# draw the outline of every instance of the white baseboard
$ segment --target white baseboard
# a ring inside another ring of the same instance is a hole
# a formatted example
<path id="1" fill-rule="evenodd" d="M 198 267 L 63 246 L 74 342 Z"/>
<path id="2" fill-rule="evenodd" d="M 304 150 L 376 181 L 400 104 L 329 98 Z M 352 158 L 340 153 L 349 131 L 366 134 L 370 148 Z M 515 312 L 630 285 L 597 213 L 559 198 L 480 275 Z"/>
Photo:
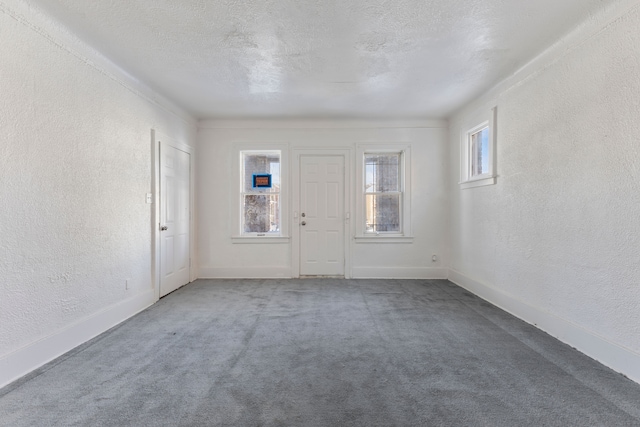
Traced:
<path id="1" fill-rule="evenodd" d="M 138 313 L 154 303 L 154 293 L 152 289 L 109 307 L 59 331 L 0 358 L 0 388 L 5 386 L 102 333 Z"/>
<path id="2" fill-rule="evenodd" d="M 370 278 L 375 279 L 379 278 L 394 279 L 446 279 L 448 276 L 448 269 L 444 268 L 423 268 L 401 267 L 352 267 L 352 278 Z M 258 278 L 262 279 L 281 278 L 292 278 L 292 269 L 289 267 L 232 267 L 224 268 L 212 267 L 208 268 L 204 267 L 199 269 L 199 278 L 204 279 L 233 278 Z"/>
<path id="3" fill-rule="evenodd" d="M 556 315 L 542 311 L 523 302 L 499 290 L 470 278 L 461 273 L 454 270 L 449 270 L 449 280 L 513 315 L 535 326 L 574 348 L 634 381 L 640 383 L 640 355 L 629 349 L 623 347 Z"/>
<path id="4" fill-rule="evenodd" d="M 448 269 L 444 268 L 436 268 L 404 267 L 352 267 L 352 278 L 371 279 L 446 279 L 448 276 Z"/>
<path id="5" fill-rule="evenodd" d="M 199 279 L 234 279 L 257 278 L 261 279 L 284 278 L 292 278 L 291 267 L 201 267 L 199 270 Z"/>

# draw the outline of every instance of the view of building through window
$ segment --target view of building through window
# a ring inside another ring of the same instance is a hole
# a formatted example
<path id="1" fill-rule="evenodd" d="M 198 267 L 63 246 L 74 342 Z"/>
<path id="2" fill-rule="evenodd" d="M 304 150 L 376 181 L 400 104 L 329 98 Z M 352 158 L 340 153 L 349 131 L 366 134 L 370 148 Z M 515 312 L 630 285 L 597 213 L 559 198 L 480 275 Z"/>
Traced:
<path id="1" fill-rule="evenodd" d="M 365 154 L 365 167 L 364 172 L 365 192 L 366 232 L 401 232 L 400 217 L 400 206 L 402 194 L 401 163 L 401 153 L 396 153 L 383 154 Z"/>
<path id="2" fill-rule="evenodd" d="M 486 127 L 470 135 L 470 148 L 471 170 L 471 177 L 482 175 L 489 172 L 489 128 Z"/>
<path id="3" fill-rule="evenodd" d="M 245 151 L 241 153 L 243 170 L 242 195 L 242 229 L 244 233 L 275 233 L 280 231 L 280 152 L 276 151 L 262 152 L 255 152 Z M 255 188 L 253 177 L 257 174 L 271 174 L 271 188 Z"/>

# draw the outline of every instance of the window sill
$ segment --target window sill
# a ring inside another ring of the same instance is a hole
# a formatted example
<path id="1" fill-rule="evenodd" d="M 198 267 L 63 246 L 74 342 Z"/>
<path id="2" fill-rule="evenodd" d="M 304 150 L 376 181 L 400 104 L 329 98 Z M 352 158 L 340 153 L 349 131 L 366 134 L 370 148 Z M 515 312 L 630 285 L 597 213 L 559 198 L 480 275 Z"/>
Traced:
<path id="1" fill-rule="evenodd" d="M 413 237 L 407 236 L 403 236 L 391 235 L 387 236 L 379 235 L 373 235 L 371 236 L 358 236 L 354 237 L 356 243 L 413 243 Z"/>
<path id="2" fill-rule="evenodd" d="M 290 238 L 283 236 L 270 236 L 266 235 L 264 236 L 232 236 L 231 239 L 233 244 L 285 244 L 289 243 Z"/>
<path id="3" fill-rule="evenodd" d="M 496 177 L 494 176 L 492 177 L 482 178 L 478 179 L 461 182 L 459 183 L 461 189 L 466 189 L 478 187 L 483 186 L 492 185 L 496 184 Z"/>

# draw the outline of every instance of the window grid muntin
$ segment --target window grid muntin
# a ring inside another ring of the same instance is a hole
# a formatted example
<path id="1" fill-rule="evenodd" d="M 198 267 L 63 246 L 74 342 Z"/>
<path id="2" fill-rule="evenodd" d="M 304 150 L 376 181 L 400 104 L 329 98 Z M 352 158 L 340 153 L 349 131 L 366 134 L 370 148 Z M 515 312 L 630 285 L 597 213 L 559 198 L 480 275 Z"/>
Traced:
<path id="1" fill-rule="evenodd" d="M 241 172 L 240 189 L 240 226 L 242 235 L 280 235 L 282 227 L 282 218 L 281 213 L 282 209 L 281 196 L 281 176 L 282 156 L 280 150 L 246 150 L 240 152 L 240 168 Z M 248 228 L 254 228 L 247 225 L 247 197 L 251 197 L 255 198 L 262 197 L 269 198 L 269 205 L 267 217 L 269 225 L 268 230 L 260 231 L 247 231 Z M 277 170 L 271 170 L 271 165 L 269 170 L 261 170 L 247 171 L 246 159 L 250 156 L 260 156 L 268 158 L 277 158 L 277 162 L 269 162 L 270 165 L 277 163 Z M 252 188 L 252 177 L 254 173 L 272 173 L 272 188 Z M 273 222 L 275 225 L 275 229 L 271 230 Z M 273 217 L 274 221 L 270 221 Z M 276 171 L 275 177 L 273 176 Z"/>
<path id="2" fill-rule="evenodd" d="M 363 159 L 363 182 L 364 222 L 364 234 L 393 234 L 395 235 L 403 233 L 403 215 L 404 181 L 404 165 L 403 152 L 364 152 Z M 369 205 L 367 201 L 367 196 L 378 196 L 393 195 L 398 195 L 397 211 L 398 225 L 397 230 L 390 230 L 380 231 L 375 229 L 375 221 L 373 222 L 374 227 L 369 228 Z M 396 191 L 369 191 L 371 187 L 378 187 L 378 184 L 367 185 L 369 181 L 367 175 L 368 171 L 368 167 L 367 159 L 374 157 L 393 157 L 397 158 Z"/>

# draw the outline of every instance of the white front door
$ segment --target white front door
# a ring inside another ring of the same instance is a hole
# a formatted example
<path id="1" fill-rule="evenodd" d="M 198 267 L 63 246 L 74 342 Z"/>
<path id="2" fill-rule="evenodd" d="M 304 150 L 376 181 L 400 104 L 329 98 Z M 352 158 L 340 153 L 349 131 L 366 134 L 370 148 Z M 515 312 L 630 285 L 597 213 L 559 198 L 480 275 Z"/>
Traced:
<path id="1" fill-rule="evenodd" d="M 344 236 L 344 156 L 327 156 L 301 155 L 300 160 L 300 215 L 299 219 L 300 233 L 300 276 L 343 276 L 345 271 Z"/>
<path id="2" fill-rule="evenodd" d="M 190 154 L 174 147 L 160 140 L 160 265 L 160 293 L 161 297 L 188 283 L 190 279 Z"/>

